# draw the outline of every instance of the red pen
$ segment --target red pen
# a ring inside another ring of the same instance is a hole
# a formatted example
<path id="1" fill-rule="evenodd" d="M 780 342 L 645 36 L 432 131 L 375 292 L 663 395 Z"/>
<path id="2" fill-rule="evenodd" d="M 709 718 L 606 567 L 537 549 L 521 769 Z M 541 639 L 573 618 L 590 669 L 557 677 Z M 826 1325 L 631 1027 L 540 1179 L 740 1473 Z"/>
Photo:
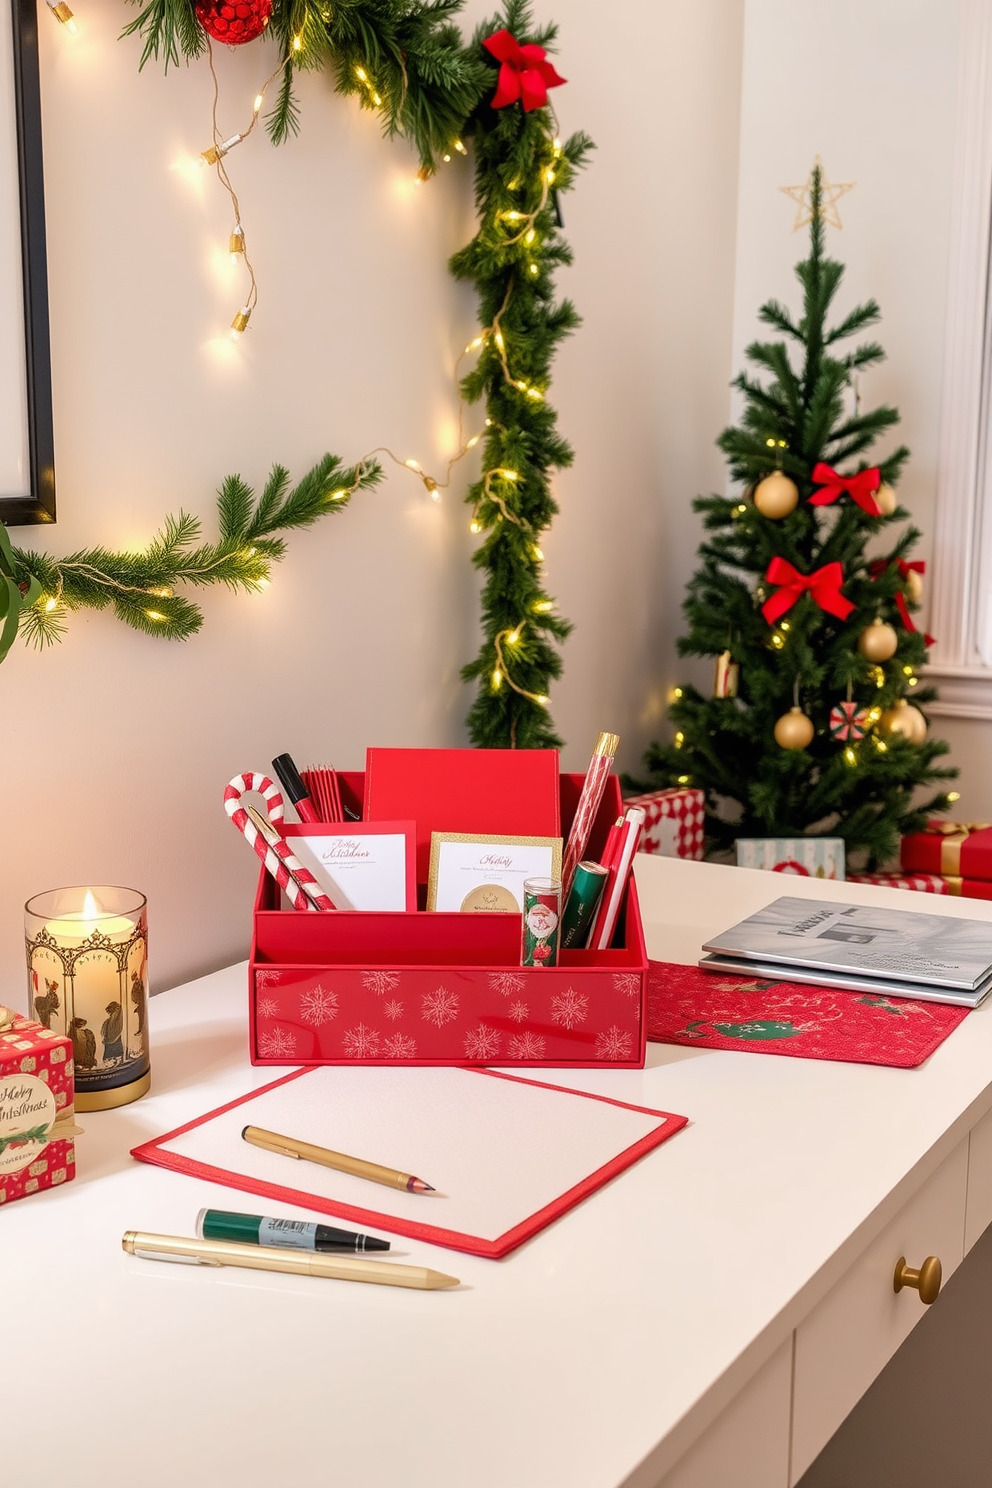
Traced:
<path id="1" fill-rule="evenodd" d="M 285 752 L 272 760 L 272 767 L 288 797 L 296 809 L 302 821 L 315 824 L 321 820 L 307 789 L 291 756 Z"/>

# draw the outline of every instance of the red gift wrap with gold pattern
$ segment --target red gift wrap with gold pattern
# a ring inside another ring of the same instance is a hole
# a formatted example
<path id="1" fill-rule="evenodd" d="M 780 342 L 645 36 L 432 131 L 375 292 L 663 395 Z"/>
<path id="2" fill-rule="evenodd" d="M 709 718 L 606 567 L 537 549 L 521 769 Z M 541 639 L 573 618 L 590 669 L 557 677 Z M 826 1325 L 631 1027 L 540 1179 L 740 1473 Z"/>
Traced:
<path id="1" fill-rule="evenodd" d="M 564 949 L 555 967 L 520 967 L 521 916 L 510 913 L 378 912 L 299 913 L 279 908 L 278 886 L 263 869 L 256 899 L 249 975 L 250 1057 L 254 1064 L 317 1065 L 362 1062 L 419 1065 L 523 1065 L 569 1067 L 643 1067 L 645 1055 L 646 951 L 635 886 L 631 877 L 618 932 L 608 950 Z M 619 782 L 611 775 L 592 826 L 586 855 L 595 860 L 603 849 L 609 827 L 622 812 Z M 561 830 L 566 837 L 580 798 L 584 776 L 565 773 L 559 777 Z M 344 804 L 360 811 L 364 795 L 364 774 L 343 772 L 338 777 Z M 431 822 L 418 819 L 418 836 L 429 835 Z"/>
<path id="2" fill-rule="evenodd" d="M 705 793 L 699 788 L 678 787 L 625 798 L 624 806 L 641 806 L 646 814 L 638 851 L 690 860 L 703 860 L 705 844 L 704 833 Z"/>
<path id="3" fill-rule="evenodd" d="M 0 1006 L 0 1206 L 44 1189 L 70 1181 L 75 1175 L 74 1075 L 71 1040 L 34 1021 Z"/>
<path id="4" fill-rule="evenodd" d="M 900 862 L 905 871 L 935 873 L 944 877 L 992 882 L 992 825 L 987 823 L 955 822 L 931 820 L 924 831 L 904 836 L 901 840 Z M 969 897 L 992 897 L 973 894 Z"/>

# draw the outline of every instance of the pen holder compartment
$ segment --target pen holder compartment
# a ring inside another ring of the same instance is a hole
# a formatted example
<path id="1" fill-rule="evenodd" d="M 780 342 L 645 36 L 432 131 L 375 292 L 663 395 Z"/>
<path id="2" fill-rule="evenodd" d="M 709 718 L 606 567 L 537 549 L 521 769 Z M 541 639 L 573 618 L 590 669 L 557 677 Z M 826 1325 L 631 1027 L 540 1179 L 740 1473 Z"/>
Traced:
<path id="1" fill-rule="evenodd" d="M 398 912 L 301 912 L 281 907 L 278 887 L 263 869 L 257 890 L 249 974 L 250 1048 L 252 1063 L 280 1065 L 356 1063 L 643 1067 L 647 959 L 635 884 L 631 881 L 615 942 L 607 951 L 565 950 L 554 968 L 520 967 L 521 918 L 514 914 Z M 586 855 L 597 857 L 622 806 L 618 780 L 609 778 Z M 567 835 L 582 787 L 581 775 L 560 776 L 561 831 Z M 342 796 L 354 805 L 362 801 L 363 774 L 341 775 Z"/>

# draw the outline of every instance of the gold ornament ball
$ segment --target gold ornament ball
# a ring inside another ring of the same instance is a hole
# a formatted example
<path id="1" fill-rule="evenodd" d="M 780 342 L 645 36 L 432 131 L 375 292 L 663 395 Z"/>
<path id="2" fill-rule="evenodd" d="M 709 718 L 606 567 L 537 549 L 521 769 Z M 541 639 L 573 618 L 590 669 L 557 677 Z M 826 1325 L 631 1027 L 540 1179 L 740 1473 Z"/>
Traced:
<path id="1" fill-rule="evenodd" d="M 775 725 L 774 732 L 775 741 L 781 748 L 791 750 L 803 750 L 810 744 L 814 736 L 814 726 L 812 720 L 802 712 L 798 705 L 779 718 Z"/>
<path id="2" fill-rule="evenodd" d="M 880 719 L 880 726 L 887 734 L 901 734 L 913 744 L 923 744 L 927 735 L 927 723 L 921 712 L 903 698 L 895 706 L 883 712 Z"/>
<path id="3" fill-rule="evenodd" d="M 898 505 L 898 498 L 893 488 L 887 482 L 882 482 L 874 494 L 876 503 L 883 515 L 889 516 L 894 513 Z"/>
<path id="4" fill-rule="evenodd" d="M 875 663 L 887 661 L 895 654 L 898 644 L 898 636 L 893 627 L 877 618 L 871 625 L 862 632 L 858 640 L 858 650 L 868 660 Z"/>
<path id="5" fill-rule="evenodd" d="M 797 505 L 799 493 L 796 484 L 781 471 L 776 471 L 759 482 L 754 491 L 754 502 L 758 511 L 768 519 L 779 520 L 789 515 Z"/>
<path id="6" fill-rule="evenodd" d="M 914 604 L 918 604 L 922 601 L 923 587 L 923 579 L 921 574 L 914 570 L 910 569 L 905 576 L 905 587 L 908 600 Z"/>

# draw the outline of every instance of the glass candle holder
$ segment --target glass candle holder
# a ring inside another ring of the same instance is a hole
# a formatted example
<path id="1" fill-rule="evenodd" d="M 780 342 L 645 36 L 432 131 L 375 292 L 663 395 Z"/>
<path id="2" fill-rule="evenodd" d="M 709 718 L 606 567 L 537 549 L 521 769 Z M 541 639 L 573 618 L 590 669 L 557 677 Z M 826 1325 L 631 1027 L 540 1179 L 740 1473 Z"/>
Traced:
<path id="1" fill-rule="evenodd" d="M 151 1084 L 147 1029 L 147 928 L 145 896 L 133 889 L 104 886 L 59 888 L 36 895 L 25 904 L 25 931 L 29 992 L 29 1016 L 71 1039 L 74 1053 L 76 1110 L 103 1110 L 131 1102 L 145 1093 Z"/>

